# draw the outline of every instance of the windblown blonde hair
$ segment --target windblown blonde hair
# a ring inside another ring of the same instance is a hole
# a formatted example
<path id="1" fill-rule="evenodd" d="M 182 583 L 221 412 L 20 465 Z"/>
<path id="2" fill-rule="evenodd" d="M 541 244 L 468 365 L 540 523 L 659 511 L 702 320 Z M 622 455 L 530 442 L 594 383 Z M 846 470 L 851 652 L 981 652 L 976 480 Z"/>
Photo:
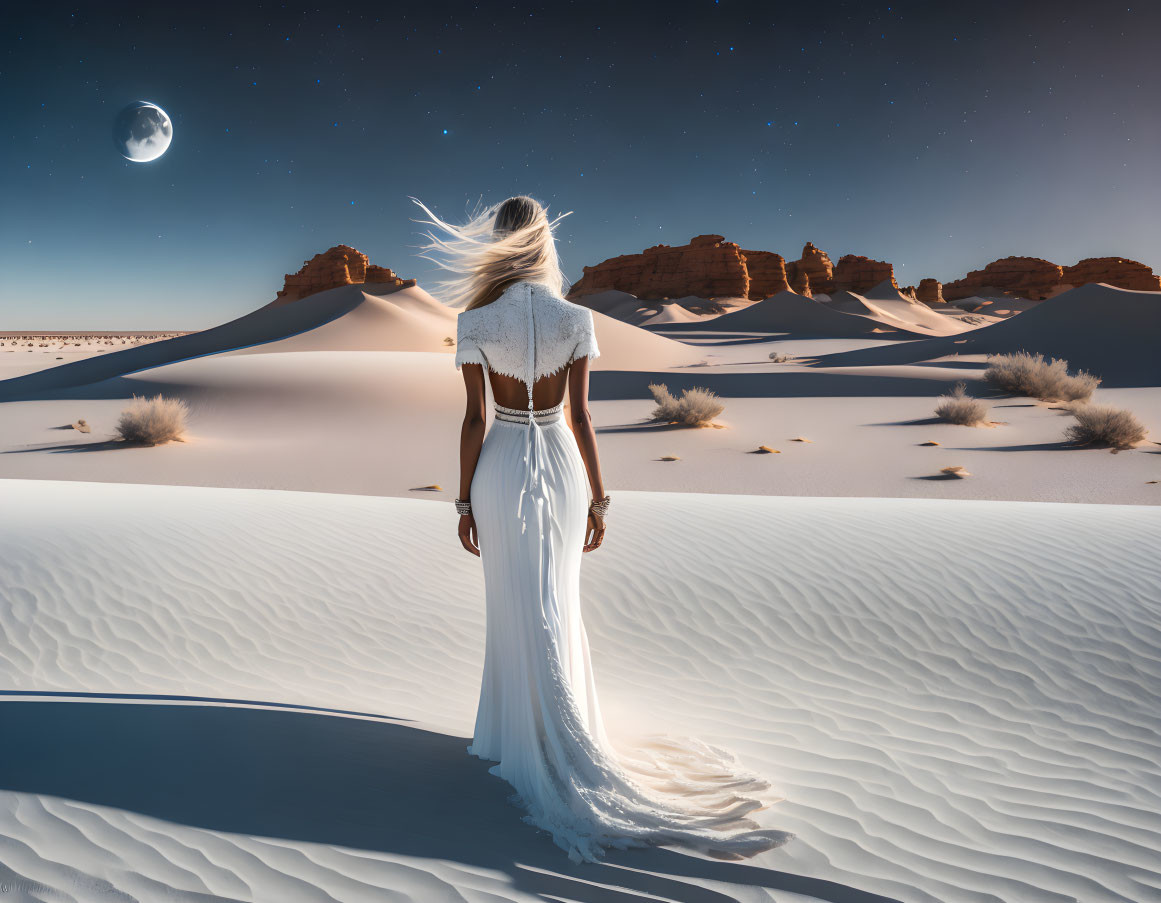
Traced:
<path id="1" fill-rule="evenodd" d="M 436 226 L 448 235 L 444 239 L 428 231 L 421 233 L 431 241 L 422 246 L 423 250 L 439 252 L 447 259 L 442 260 L 423 254 L 416 255 L 431 261 L 444 270 L 457 274 L 454 278 L 437 281 L 437 295 L 450 306 L 469 310 L 495 301 L 508 285 L 517 281 L 528 281 L 546 284 L 563 295 L 569 286 L 560 268 L 553 231 L 560 220 L 572 212 L 561 214 L 550 221 L 545 207 L 529 196 L 516 196 L 472 214 L 467 223 L 458 226 L 443 221 L 415 197 L 409 198 L 427 213 L 431 220 L 412 220 Z"/>

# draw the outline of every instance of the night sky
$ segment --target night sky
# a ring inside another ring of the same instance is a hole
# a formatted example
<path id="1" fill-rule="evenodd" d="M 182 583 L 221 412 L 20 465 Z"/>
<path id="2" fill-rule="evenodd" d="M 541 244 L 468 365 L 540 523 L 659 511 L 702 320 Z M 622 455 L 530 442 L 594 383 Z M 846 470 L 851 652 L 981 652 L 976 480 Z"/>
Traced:
<path id="1" fill-rule="evenodd" d="M 265 304 L 307 257 L 343 242 L 429 287 L 433 267 L 420 258 L 415 194 L 445 218 L 462 219 L 471 207 L 524 192 L 569 215 L 557 231 L 566 276 L 576 280 L 584 264 L 713 231 L 748 247 L 797 256 L 808 239 L 832 255 L 855 253 L 892 261 L 901 285 L 931 276 L 947 281 L 1008 254 L 1040 256 L 1068 265 L 1083 257 L 1121 254 L 1161 268 L 1161 4 L 1053 3 L 585 3 L 539 5 L 406 3 L 304 8 L 295 4 L 5 4 L 0 17 L 0 174 L 0 329 L 187 329 L 207 327 Z M 158 161 L 130 164 L 116 152 L 109 132 L 116 112 L 135 99 L 157 103 L 173 118 L 174 144 Z"/>

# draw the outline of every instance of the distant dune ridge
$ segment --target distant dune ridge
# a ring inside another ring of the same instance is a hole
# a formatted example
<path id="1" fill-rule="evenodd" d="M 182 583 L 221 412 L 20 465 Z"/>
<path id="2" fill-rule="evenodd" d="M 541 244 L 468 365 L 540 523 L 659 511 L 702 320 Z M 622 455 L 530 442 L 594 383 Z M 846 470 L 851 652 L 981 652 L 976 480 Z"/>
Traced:
<path id="1" fill-rule="evenodd" d="M 889 282 L 885 281 L 873 287 L 861 296 L 852 292 L 835 292 L 830 297 L 828 306 L 849 313 L 856 313 L 876 319 L 887 324 L 897 323 L 901 328 L 937 336 L 947 335 L 962 332 L 974 326 L 956 318 L 934 310 L 927 305 L 903 294 Z"/>
<path id="2" fill-rule="evenodd" d="M 270 304 L 220 326 L 158 342 L 128 348 L 98 357 L 65 363 L 59 366 L 0 382 L 0 401 L 28 397 L 62 388 L 88 384 L 180 361 L 279 341 L 311 331 L 335 321 L 382 296 L 370 296 L 364 290 L 373 286 L 347 285 L 285 304 Z M 389 285 L 383 292 L 384 296 L 407 291 L 412 307 L 427 308 L 438 303 L 418 287 L 404 288 Z M 402 298 L 379 307 L 383 313 L 402 319 L 405 308 Z"/>
<path id="3" fill-rule="evenodd" d="M 913 338 L 920 334 L 909 324 L 873 320 L 867 316 L 856 316 L 793 292 L 786 291 L 743 308 L 714 318 L 702 324 L 704 328 L 729 331 L 764 331 L 828 337 L 888 337 L 893 331 L 903 337 Z"/>
<path id="4" fill-rule="evenodd" d="M 955 335 L 995 319 L 979 317 L 977 323 L 964 322 L 961 311 L 951 307 L 952 315 L 939 312 L 903 295 L 887 281 L 873 288 L 876 300 L 848 291 L 837 291 L 832 294 L 809 297 L 787 290 L 765 299 L 740 306 L 716 316 L 696 315 L 677 301 L 665 305 L 660 314 L 645 316 L 650 308 L 638 308 L 634 317 L 642 324 L 678 334 L 683 331 L 758 332 L 825 338 L 856 338 L 913 339 L 934 336 Z M 632 303 L 623 296 L 611 308 L 622 317 Z M 609 302 L 618 293 L 607 292 L 596 297 Z"/>
<path id="5" fill-rule="evenodd" d="M 1161 356 L 1158 351 L 1161 328 L 1161 296 L 1151 292 L 1129 290 L 1103 284 L 1090 284 L 1071 290 L 1043 302 L 1014 317 L 953 336 L 825 355 L 819 359 L 819 365 L 830 367 L 887 365 L 930 361 L 947 356 L 1007 353 L 1026 351 L 1066 359 L 1071 367 L 1101 376 L 1105 387 L 1161 385 Z"/>

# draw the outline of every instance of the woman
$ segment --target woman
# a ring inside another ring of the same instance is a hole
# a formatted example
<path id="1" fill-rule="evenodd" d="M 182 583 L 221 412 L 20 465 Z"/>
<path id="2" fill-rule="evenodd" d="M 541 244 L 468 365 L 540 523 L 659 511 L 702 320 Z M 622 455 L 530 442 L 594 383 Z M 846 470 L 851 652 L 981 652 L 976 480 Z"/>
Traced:
<path id="1" fill-rule="evenodd" d="M 483 560 L 487 606 L 485 663 L 471 754 L 500 763 L 489 770 L 515 787 L 513 802 L 527 810 L 524 820 L 549 832 L 574 861 L 597 859 L 606 848 L 680 843 L 723 858 L 738 858 L 780 845 L 793 835 L 759 828 L 747 815 L 765 804 L 738 792 L 766 790 L 765 781 L 735 772 L 730 756 L 700 744 L 681 750 L 674 760 L 619 758 L 605 737 L 578 598 L 581 554 L 601 547 L 610 497 L 605 493 L 587 397 L 589 361 L 599 356 L 591 310 L 565 301 L 553 230 L 563 215 L 551 221 L 538 201 L 521 195 L 487 209 L 463 226 L 450 226 L 413 198 L 449 238 L 424 233 L 449 261 L 433 261 L 460 276 L 446 284 L 449 303 L 467 308 L 458 317 L 455 363 L 463 375 L 468 400 L 462 428 L 458 534 L 463 547 Z M 485 433 L 486 390 L 490 385 L 495 405 L 494 425 Z M 681 789 L 681 794 L 646 789 L 648 783 Z M 567 386 L 570 416 L 562 416 Z"/>

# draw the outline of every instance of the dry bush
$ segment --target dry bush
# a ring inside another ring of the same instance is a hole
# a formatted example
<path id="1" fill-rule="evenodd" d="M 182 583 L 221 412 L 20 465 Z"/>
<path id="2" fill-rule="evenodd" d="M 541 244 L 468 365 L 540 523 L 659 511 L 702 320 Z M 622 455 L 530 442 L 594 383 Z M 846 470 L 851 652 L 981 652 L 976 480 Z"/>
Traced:
<path id="1" fill-rule="evenodd" d="M 1023 351 L 1012 354 L 990 355 L 983 377 L 989 384 L 1012 394 L 1030 397 L 1046 401 L 1087 401 L 1101 381 L 1098 377 L 1083 371 L 1069 375 L 1067 361 L 1054 358 L 1047 362 L 1042 355 Z"/>
<path id="2" fill-rule="evenodd" d="M 167 399 L 159 394 L 152 398 L 133 396 L 132 404 L 121 413 L 116 430 L 122 440 L 151 446 L 161 444 L 172 440 L 181 441 L 185 431 L 188 406 L 185 401 L 178 399 Z"/>
<path id="3" fill-rule="evenodd" d="M 650 384 L 649 389 L 658 405 L 650 416 L 654 421 L 674 422 L 697 427 L 709 425 L 725 409 L 714 393 L 704 388 L 684 389 L 681 398 L 674 397 L 664 384 Z"/>
<path id="4" fill-rule="evenodd" d="M 769 354 L 769 359 L 774 363 L 782 363 L 789 362 L 795 359 L 793 355 L 786 353 L 774 351 Z"/>
<path id="5" fill-rule="evenodd" d="M 934 413 L 942 421 L 954 424 L 968 426 L 979 426 L 985 424 L 988 411 L 987 407 L 982 402 L 967 395 L 965 383 L 959 382 L 951 392 L 940 397 L 939 403 L 936 407 Z"/>
<path id="6" fill-rule="evenodd" d="M 671 421 L 677 419 L 678 400 L 671 394 L 665 384 L 656 384 L 650 383 L 648 387 L 655 400 L 657 406 L 651 414 L 651 419 L 658 421 Z"/>
<path id="7" fill-rule="evenodd" d="M 1127 449 L 1144 440 L 1147 430 L 1130 411 L 1102 405 L 1078 405 L 1071 410 L 1076 422 L 1065 429 L 1065 437 L 1069 441 L 1085 445 L 1093 444 L 1111 447 L 1115 449 Z"/>

